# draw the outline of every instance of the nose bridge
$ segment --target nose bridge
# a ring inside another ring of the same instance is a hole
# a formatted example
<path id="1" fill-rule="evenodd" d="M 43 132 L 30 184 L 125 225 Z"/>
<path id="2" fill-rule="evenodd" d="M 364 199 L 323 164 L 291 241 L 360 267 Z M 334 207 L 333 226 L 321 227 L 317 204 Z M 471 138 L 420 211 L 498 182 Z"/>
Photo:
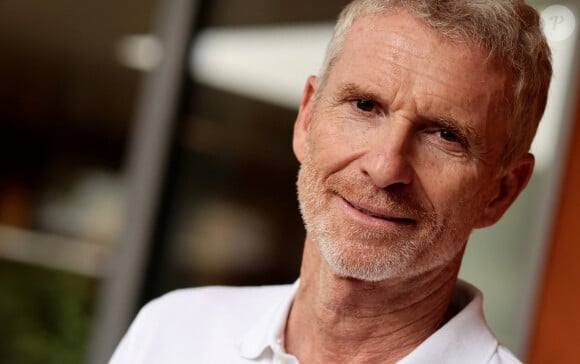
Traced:
<path id="1" fill-rule="evenodd" d="M 411 136 L 412 126 L 411 122 L 402 118 L 397 118 L 386 122 L 383 126 L 384 131 L 377 134 L 383 134 L 383 149 L 389 150 L 393 153 L 400 155 L 406 154 L 409 144 Z"/>
<path id="2" fill-rule="evenodd" d="M 413 135 L 413 129 L 410 121 L 402 118 L 388 120 L 378 128 L 374 130 L 374 135 L 370 136 L 368 140 L 367 151 L 363 157 L 361 166 L 363 170 L 371 179 L 376 186 L 380 188 L 384 188 L 390 185 L 399 183 L 408 184 L 412 181 L 413 171 L 410 162 L 411 142 Z"/>

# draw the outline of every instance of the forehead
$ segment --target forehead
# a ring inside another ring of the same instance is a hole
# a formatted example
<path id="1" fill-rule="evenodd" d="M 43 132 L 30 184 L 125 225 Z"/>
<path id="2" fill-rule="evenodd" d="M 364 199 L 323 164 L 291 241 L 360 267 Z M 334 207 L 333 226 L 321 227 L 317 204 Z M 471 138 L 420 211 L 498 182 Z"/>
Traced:
<path id="1" fill-rule="evenodd" d="M 329 73 L 329 79 L 334 77 L 336 81 L 353 81 L 365 88 L 374 89 L 383 96 L 394 98 L 389 102 L 414 102 L 431 103 L 440 101 L 443 108 L 453 109 L 458 116 L 465 119 L 476 114 L 481 117 L 486 116 L 491 112 L 505 106 L 510 83 L 508 75 L 497 63 L 489 59 L 488 54 L 474 43 L 447 40 L 404 10 L 373 15 L 363 16 L 356 19 L 346 36 L 340 54 Z M 418 99 L 396 99 L 397 95 L 431 96 Z"/>

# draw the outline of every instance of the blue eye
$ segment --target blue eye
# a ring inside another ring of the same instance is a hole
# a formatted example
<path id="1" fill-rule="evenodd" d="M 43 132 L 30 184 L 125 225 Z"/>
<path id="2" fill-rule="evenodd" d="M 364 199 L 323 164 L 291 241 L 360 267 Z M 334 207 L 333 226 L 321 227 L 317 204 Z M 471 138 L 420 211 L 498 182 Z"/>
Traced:
<path id="1" fill-rule="evenodd" d="M 368 99 L 357 99 L 356 101 L 355 99 L 356 107 L 359 109 L 366 112 L 370 112 L 374 110 L 375 106 L 375 103 L 372 101 Z"/>

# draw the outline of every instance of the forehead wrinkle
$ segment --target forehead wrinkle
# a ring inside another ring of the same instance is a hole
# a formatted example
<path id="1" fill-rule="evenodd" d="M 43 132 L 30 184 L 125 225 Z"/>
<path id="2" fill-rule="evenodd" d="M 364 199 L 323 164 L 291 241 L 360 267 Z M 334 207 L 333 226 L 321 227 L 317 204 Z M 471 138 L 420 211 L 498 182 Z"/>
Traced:
<path id="1" fill-rule="evenodd" d="M 387 74 L 390 76 L 397 76 L 399 82 L 417 81 L 423 78 L 450 89 L 463 94 L 463 90 L 459 86 L 463 80 L 472 82 L 473 74 L 469 75 L 456 72 L 453 67 L 452 61 L 438 66 L 435 73 L 427 68 L 435 66 L 429 60 L 429 55 L 420 55 L 395 48 L 390 47 L 391 52 L 379 54 L 378 56 L 383 61 L 388 64 L 392 71 Z M 413 62 L 408 62 L 404 61 L 404 54 L 408 54 L 410 59 L 414 58 L 424 61 L 425 67 L 419 67 Z M 486 82 L 485 78 L 481 78 L 475 82 L 480 83 L 482 87 L 485 87 Z M 483 61 L 481 65 L 474 65 L 474 69 L 480 68 L 484 65 Z M 379 67 L 377 63 L 372 63 L 378 68 L 387 68 L 385 67 Z M 443 74 L 448 77 L 442 77 Z M 444 80 L 449 78 L 449 81 Z"/>
<path id="2" fill-rule="evenodd" d="M 369 47 L 380 50 L 375 55 L 375 59 L 370 64 L 378 65 L 376 58 L 377 54 L 384 62 L 389 63 L 393 68 L 394 73 L 400 75 L 402 70 L 410 71 L 409 76 L 421 76 L 462 93 L 457 86 L 457 80 L 464 80 L 472 83 L 474 74 L 455 73 L 455 62 L 449 62 L 438 65 L 437 72 L 425 71 L 434 65 L 431 61 L 432 54 L 438 52 L 438 48 L 451 46 L 460 51 L 455 57 L 456 61 L 480 55 L 481 63 L 473 64 L 473 69 L 479 69 L 491 67 L 489 60 L 484 51 L 474 44 L 454 41 L 445 38 L 426 26 L 421 21 L 414 19 L 423 32 L 436 40 L 433 44 L 438 44 L 437 50 L 433 45 L 427 48 L 415 46 L 419 43 L 425 44 L 419 38 L 418 33 L 410 32 L 406 29 L 400 29 L 389 30 L 389 37 L 377 39 L 376 35 L 392 24 L 387 24 L 372 22 L 373 18 L 381 20 L 381 16 L 373 15 L 359 18 L 346 37 L 343 50 L 338 56 L 337 61 L 347 54 L 357 53 L 358 49 Z M 409 65 L 409 59 L 422 61 L 426 67 L 417 67 L 417 65 Z M 449 75 L 453 82 L 445 82 L 441 74 Z M 475 81 L 485 86 L 486 81 L 485 77 Z M 359 37 L 356 41 L 352 41 L 358 32 Z M 368 28 L 369 19 L 373 26 Z"/>
<path id="3" fill-rule="evenodd" d="M 455 72 L 453 68 L 453 62 L 444 63 L 441 67 L 437 67 L 436 72 L 425 70 L 429 67 L 419 67 L 411 62 L 406 62 L 402 59 L 406 53 L 411 57 L 417 57 L 428 62 L 429 57 L 406 49 L 393 48 L 389 47 L 391 52 L 384 52 L 377 55 L 384 62 L 382 67 L 376 62 L 370 63 L 370 67 L 380 68 L 381 80 L 372 80 L 371 83 L 386 84 L 396 89 L 395 97 L 390 102 L 390 106 L 396 109 L 400 107 L 410 106 L 411 100 L 403 96 L 405 90 L 413 90 L 416 84 L 431 81 L 431 92 L 427 95 L 432 102 L 436 98 L 442 99 L 445 104 L 440 104 L 439 107 L 451 108 L 462 115 L 449 115 L 444 118 L 449 120 L 464 121 L 460 123 L 455 121 L 456 125 L 466 125 L 473 121 L 468 118 L 474 108 L 482 108 L 489 109 L 493 101 L 485 91 L 487 83 L 486 78 L 478 77 L 474 80 L 474 73 L 467 75 Z M 497 70 L 493 70 L 493 65 L 482 59 L 481 63 L 476 62 L 473 68 L 477 73 L 486 74 L 490 71 L 497 74 Z M 474 82 L 479 85 L 480 90 L 476 95 L 466 91 L 460 85 L 473 85 Z M 457 97 L 453 98 L 443 97 L 436 90 L 440 88 L 451 90 Z M 421 105 L 421 98 L 416 94 L 412 103 L 417 107 L 428 109 L 432 105 Z M 479 50 L 462 47 L 466 58 Z M 471 132 L 467 133 L 480 141 L 482 137 L 476 134 L 474 128 L 470 127 Z M 500 94 L 505 90 L 499 89 L 494 94 Z M 384 90 L 379 84 L 378 89 Z M 434 65 L 429 62 L 429 66 Z"/>

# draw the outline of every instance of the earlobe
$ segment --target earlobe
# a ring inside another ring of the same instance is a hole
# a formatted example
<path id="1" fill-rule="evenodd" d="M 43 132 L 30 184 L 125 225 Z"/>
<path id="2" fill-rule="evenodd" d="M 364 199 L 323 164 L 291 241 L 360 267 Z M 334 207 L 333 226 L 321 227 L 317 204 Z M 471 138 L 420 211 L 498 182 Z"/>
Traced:
<path id="1" fill-rule="evenodd" d="M 481 228 L 493 225 L 498 221 L 512 204 L 529 182 L 534 168 L 534 156 L 528 153 L 513 164 L 503 172 L 498 181 L 497 191 L 494 197 L 490 199 L 480 217 L 478 224 L 476 224 L 476 228 Z"/>
<path id="2" fill-rule="evenodd" d="M 298 114 L 294 125 L 293 144 L 293 152 L 300 163 L 303 159 L 306 153 L 308 132 L 312 115 L 312 109 L 314 101 L 313 99 L 317 89 L 317 76 L 310 76 L 307 81 L 302 98 Z"/>

